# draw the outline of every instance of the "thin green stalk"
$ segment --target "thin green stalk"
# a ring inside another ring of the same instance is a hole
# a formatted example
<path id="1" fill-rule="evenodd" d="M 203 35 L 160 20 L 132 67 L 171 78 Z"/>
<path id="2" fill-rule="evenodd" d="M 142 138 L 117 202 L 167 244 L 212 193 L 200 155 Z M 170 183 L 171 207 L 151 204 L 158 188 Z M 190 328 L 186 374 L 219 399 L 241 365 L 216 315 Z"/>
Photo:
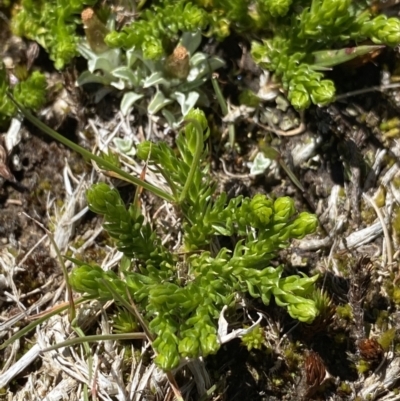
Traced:
<path id="1" fill-rule="evenodd" d="M 213 395 L 217 388 L 217 387 L 215 384 L 207 390 L 205 394 L 201 397 L 199 401 L 206 401 L 211 399 Z"/>
<path id="2" fill-rule="evenodd" d="M 305 190 L 301 183 L 300 182 L 294 174 L 282 159 L 278 159 L 278 161 L 280 165 L 289 177 L 293 183 L 294 184 L 303 192 L 305 192 Z"/>
<path id="3" fill-rule="evenodd" d="M 173 194 L 174 200 L 177 200 L 178 198 L 178 189 L 177 187 L 166 171 L 165 171 L 157 165 L 155 165 L 155 167 L 158 173 L 161 174 L 166 181 Z"/>
<path id="4" fill-rule="evenodd" d="M 135 316 L 141 325 L 144 331 L 147 338 L 150 342 L 154 341 L 153 337 L 139 312 L 136 307 L 137 306 L 133 306 L 119 294 L 118 294 L 106 280 L 102 280 L 103 285 L 105 285 L 112 295 L 115 301 L 117 301 L 123 305 L 133 316 Z"/>
<path id="5" fill-rule="evenodd" d="M 224 116 L 228 115 L 228 109 L 227 104 L 219 86 L 217 79 L 217 74 L 213 74 L 212 77 L 211 81 L 219 104 L 221 108 L 221 110 Z M 234 123 L 228 123 L 228 127 L 229 145 L 233 148 L 235 141 L 235 128 L 233 124 Z"/>
<path id="6" fill-rule="evenodd" d="M 79 337 L 55 344 L 40 351 L 43 352 L 42 353 L 58 349 L 64 347 L 70 347 L 78 344 L 82 344 L 90 342 L 96 342 L 110 340 L 115 341 L 124 340 L 147 339 L 145 333 L 140 333 L 129 333 L 117 334 L 99 335 L 95 335 Z"/>
<path id="7" fill-rule="evenodd" d="M 264 141 L 260 141 L 259 143 L 259 147 L 263 153 L 265 157 L 269 158 L 269 159 L 278 161 L 279 164 L 289 177 L 294 184 L 303 192 L 305 191 L 305 190 L 301 183 L 290 169 L 283 160 L 280 153 L 275 149 L 267 145 Z"/>
<path id="8" fill-rule="evenodd" d="M 63 311 L 67 309 L 68 309 L 69 305 L 70 304 L 66 305 L 63 305 L 59 307 L 54 308 L 54 309 L 31 323 L 25 327 L 24 327 L 11 337 L 3 343 L 0 346 L 0 350 L 4 349 L 9 345 L 21 338 L 32 330 L 39 325 L 47 320 L 51 317 L 57 314 L 59 314 Z M 81 301 L 85 299 L 81 298 Z"/>
<path id="9" fill-rule="evenodd" d="M 106 280 L 103 280 L 103 284 L 108 288 L 113 295 L 114 299 L 118 300 L 136 317 L 145 333 L 133 333 L 136 334 L 140 334 L 151 343 L 154 341 L 154 338 L 140 313 L 137 309 L 135 304 L 131 298 L 129 293 L 127 289 L 127 294 L 133 304 L 131 305 L 126 301 L 115 291 L 113 289 Z M 168 380 L 173 391 L 175 395 L 177 401 L 183 401 L 179 388 L 173 375 L 171 371 L 167 371 L 169 372 L 165 372 Z M 153 351 L 156 353 L 156 350 Z"/>
<path id="10" fill-rule="evenodd" d="M 95 161 L 99 166 L 103 166 L 119 175 L 126 180 L 147 190 L 159 197 L 170 202 L 174 202 L 174 199 L 171 195 L 155 186 L 131 175 L 104 159 L 88 151 L 87 150 L 71 141 L 49 127 L 34 116 L 24 107 L 16 101 L 10 93 L 7 94 L 24 116 L 38 128 L 56 140 L 73 150 L 82 155 L 84 158 Z"/>
<path id="11" fill-rule="evenodd" d="M 87 356 L 88 362 L 87 360 L 88 370 L 88 384 L 92 383 L 93 375 L 93 359 L 91 350 L 89 346 L 86 341 L 83 343 L 83 347 Z M 71 323 L 71 327 L 76 333 L 79 337 L 81 339 L 85 339 L 85 335 L 81 328 L 77 325 L 77 319 L 74 319 Z M 88 387 L 86 383 L 84 383 L 84 390 L 85 398 L 88 398 Z"/>
<path id="12" fill-rule="evenodd" d="M 67 269 L 64 263 L 64 260 L 58 247 L 50 231 L 42 224 L 25 213 L 23 213 L 26 217 L 32 220 L 40 227 L 46 232 L 47 236 L 52 244 L 54 248 L 61 266 L 66 286 L 68 296 L 69 306 L 69 321 L 72 322 L 76 316 L 76 312 L 73 297 L 72 290 L 69 282 L 69 278 Z"/>

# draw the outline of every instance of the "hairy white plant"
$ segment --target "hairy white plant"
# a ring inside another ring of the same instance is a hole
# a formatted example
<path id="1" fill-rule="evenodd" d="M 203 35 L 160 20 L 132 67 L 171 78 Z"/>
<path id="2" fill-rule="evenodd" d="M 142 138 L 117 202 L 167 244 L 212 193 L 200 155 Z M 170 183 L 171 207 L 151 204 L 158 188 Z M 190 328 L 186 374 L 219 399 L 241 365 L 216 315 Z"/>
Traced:
<path id="1" fill-rule="evenodd" d="M 154 115 L 161 111 L 170 126 L 177 124 L 196 105 L 209 106 L 209 101 L 206 94 L 200 88 L 211 76 L 212 72 L 224 65 L 224 61 L 217 57 L 207 55 L 201 52 L 196 52 L 201 42 L 201 31 L 193 33 L 186 32 L 182 36 L 180 42 L 172 55 L 159 61 L 145 60 L 141 51 L 134 48 L 125 51 L 119 48 L 115 49 L 109 49 L 99 54 L 93 51 L 85 41 L 78 46 L 79 53 L 88 60 L 88 70 L 83 72 L 76 81 L 79 86 L 93 83 L 102 85 L 109 89 L 99 91 L 96 97 L 97 102 L 113 88 L 124 92 L 120 106 L 123 114 L 127 115 L 133 106 L 145 108 L 149 114 Z M 174 103 L 178 103 L 180 108 L 174 107 Z"/>

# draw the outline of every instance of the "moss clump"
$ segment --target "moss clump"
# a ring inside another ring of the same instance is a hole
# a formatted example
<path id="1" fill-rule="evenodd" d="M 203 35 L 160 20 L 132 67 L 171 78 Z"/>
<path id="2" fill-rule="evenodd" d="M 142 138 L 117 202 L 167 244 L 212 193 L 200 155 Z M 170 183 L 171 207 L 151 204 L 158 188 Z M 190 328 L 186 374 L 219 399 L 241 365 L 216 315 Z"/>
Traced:
<path id="1" fill-rule="evenodd" d="M 390 295 L 392 300 L 396 305 L 400 305 L 400 287 L 396 286 L 394 286 L 392 291 Z"/>
<path id="2" fill-rule="evenodd" d="M 392 230 L 398 242 L 400 242 L 400 207 L 396 206 L 395 205 L 393 216 L 391 221 L 392 225 Z"/>
<path id="3" fill-rule="evenodd" d="M 340 392 L 345 394 L 346 395 L 351 395 L 353 391 L 350 385 L 346 382 L 342 382 L 339 387 L 338 390 Z"/>
<path id="4" fill-rule="evenodd" d="M 298 341 L 294 343 L 289 343 L 288 347 L 285 349 L 284 354 L 285 362 L 288 367 L 289 371 L 292 372 L 297 371 L 302 364 L 303 360 L 301 345 Z"/>
<path id="5" fill-rule="evenodd" d="M 385 189 L 381 186 L 380 185 L 379 189 L 375 195 L 373 200 L 379 208 L 383 207 L 385 205 L 386 195 Z"/>
<path id="6" fill-rule="evenodd" d="M 362 359 L 356 364 L 356 367 L 357 371 L 361 374 L 363 374 L 367 373 L 370 369 L 371 368 L 370 363 Z"/>
<path id="7" fill-rule="evenodd" d="M 336 313 L 339 318 L 349 321 L 352 321 L 353 319 L 353 313 L 350 304 L 346 304 L 346 305 L 336 307 Z"/>
<path id="8" fill-rule="evenodd" d="M 253 349 L 261 349 L 265 342 L 264 335 L 264 331 L 259 325 L 256 327 L 251 331 L 242 337 L 242 344 L 247 347 L 249 351 Z"/>
<path id="9" fill-rule="evenodd" d="M 389 312 L 385 310 L 380 310 L 378 311 L 377 312 L 377 318 L 375 324 L 378 329 L 382 331 L 386 330 L 388 325 L 389 319 Z"/>
<path id="10" fill-rule="evenodd" d="M 47 85 L 45 76 L 39 72 L 35 71 L 23 81 L 18 82 L 15 86 L 11 87 L 9 85 L 5 68 L 0 62 L 0 128 L 5 127 L 17 112 L 16 106 L 12 102 L 7 95 L 7 91 L 10 91 L 16 100 L 18 102 L 23 106 L 31 110 L 36 111 L 40 109 L 44 104 L 46 100 L 46 87 Z"/>
<path id="11" fill-rule="evenodd" d="M 391 345 L 395 338 L 396 333 L 396 329 L 394 328 L 392 328 L 382 333 L 378 340 L 378 342 L 382 347 L 384 351 L 388 351 Z"/>

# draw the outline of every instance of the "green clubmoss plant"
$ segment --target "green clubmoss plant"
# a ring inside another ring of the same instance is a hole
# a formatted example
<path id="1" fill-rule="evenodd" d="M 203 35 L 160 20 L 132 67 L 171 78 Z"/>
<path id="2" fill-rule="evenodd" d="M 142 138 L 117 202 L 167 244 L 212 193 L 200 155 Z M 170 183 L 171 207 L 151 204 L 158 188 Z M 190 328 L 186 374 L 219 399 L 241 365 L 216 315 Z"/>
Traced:
<path id="1" fill-rule="evenodd" d="M 389 18 L 383 15 L 376 15 L 367 7 L 373 4 L 369 1 L 354 2 L 350 0 L 313 0 L 309 1 L 299 0 L 290 1 L 286 0 L 262 0 L 265 4 L 264 11 L 260 17 L 267 22 L 272 31 L 271 37 L 263 39 L 262 43 L 253 41 L 252 52 L 254 60 L 262 67 L 276 73 L 281 78 L 283 86 L 288 92 L 288 97 L 294 107 L 301 109 L 307 108 L 311 103 L 325 105 L 334 100 L 335 92 L 334 83 L 330 80 L 324 79 L 323 71 L 330 67 L 364 53 L 374 49 L 366 47 L 349 47 L 347 46 L 369 40 L 377 44 L 381 44 L 393 47 L 400 43 L 400 20 L 395 17 Z M 331 51 L 342 48 L 342 50 Z"/>
<path id="2" fill-rule="evenodd" d="M 192 2 L 185 0 L 178 0 L 176 1 L 157 1 L 153 3 L 151 7 L 144 10 L 140 13 L 140 17 L 131 24 L 126 26 L 120 31 L 113 31 L 108 34 L 105 40 L 108 45 L 113 48 L 123 48 L 127 50 L 134 48 L 141 51 L 145 59 L 150 60 L 158 60 L 167 54 L 166 45 L 178 40 L 182 32 L 195 32 L 205 29 L 209 23 L 209 17 L 207 11 Z"/>
<path id="3" fill-rule="evenodd" d="M 47 1 L 23 0 L 16 7 L 12 21 L 12 29 L 14 34 L 28 38 L 37 42 L 48 52 L 51 59 L 57 69 L 62 69 L 74 56 L 78 55 L 77 48 L 79 37 L 76 32 L 77 25 L 81 23 L 79 15 L 83 8 L 88 5 L 94 5 L 98 0 L 53 0 Z"/>
<path id="4" fill-rule="evenodd" d="M 10 88 L 5 67 L 0 62 L 0 127 L 5 127 L 17 112 L 17 108 L 7 95 L 7 90 L 10 90 L 16 100 L 21 104 L 28 109 L 35 111 L 39 110 L 44 104 L 46 100 L 46 89 L 47 83 L 44 75 L 37 71 L 32 72 L 26 79 L 20 81 Z"/>
<path id="5" fill-rule="evenodd" d="M 287 247 L 291 238 L 301 238 L 317 229 L 317 218 L 307 212 L 297 213 L 292 199 L 288 197 L 273 199 L 261 194 L 248 198 L 240 196 L 229 200 L 226 193 L 216 194 L 216 187 L 210 176 L 209 152 L 206 143 L 209 131 L 203 111 L 193 110 L 187 114 L 185 126 L 176 139 L 177 152 L 164 142 L 157 143 L 143 142 L 138 148 L 137 155 L 153 169 L 163 175 L 171 190 L 174 205 L 182 220 L 183 242 L 178 253 L 164 246 L 152 225 L 146 221 L 136 201 L 126 207 L 117 190 L 104 183 L 94 184 L 86 195 L 91 210 L 104 216 L 104 228 L 116 242 L 117 247 L 124 255 L 124 262 L 117 271 L 104 271 L 98 266 L 91 266 L 81 263 L 71 273 L 70 280 L 72 287 L 90 299 L 105 301 L 113 299 L 122 308 L 133 300 L 155 339 L 153 346 L 157 355 L 155 361 L 164 371 L 177 367 L 182 358 L 194 358 L 215 353 L 221 346 L 218 335 L 218 319 L 224 307 L 233 305 L 247 294 L 254 298 L 259 298 L 267 306 L 273 297 L 277 305 L 286 309 L 292 318 L 311 323 L 319 313 L 312 296 L 317 276 L 311 277 L 300 275 L 284 276 L 284 266 L 272 267 L 272 261 L 280 249 Z M 218 246 L 220 237 L 235 239 L 235 245 L 230 249 Z"/>

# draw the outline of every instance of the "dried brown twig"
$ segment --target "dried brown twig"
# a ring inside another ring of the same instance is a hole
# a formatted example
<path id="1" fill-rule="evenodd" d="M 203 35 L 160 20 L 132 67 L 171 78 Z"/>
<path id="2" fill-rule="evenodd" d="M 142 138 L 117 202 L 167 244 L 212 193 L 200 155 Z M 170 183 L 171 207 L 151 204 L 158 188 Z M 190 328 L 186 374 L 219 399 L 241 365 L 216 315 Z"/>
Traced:
<path id="1" fill-rule="evenodd" d="M 371 279 L 373 265 L 369 257 L 360 257 L 351 267 L 351 272 L 350 287 L 348 295 L 349 299 L 349 303 L 352 309 L 353 313 L 355 330 L 354 334 L 357 340 L 365 339 L 364 315 L 363 306 L 365 298 Z"/>

